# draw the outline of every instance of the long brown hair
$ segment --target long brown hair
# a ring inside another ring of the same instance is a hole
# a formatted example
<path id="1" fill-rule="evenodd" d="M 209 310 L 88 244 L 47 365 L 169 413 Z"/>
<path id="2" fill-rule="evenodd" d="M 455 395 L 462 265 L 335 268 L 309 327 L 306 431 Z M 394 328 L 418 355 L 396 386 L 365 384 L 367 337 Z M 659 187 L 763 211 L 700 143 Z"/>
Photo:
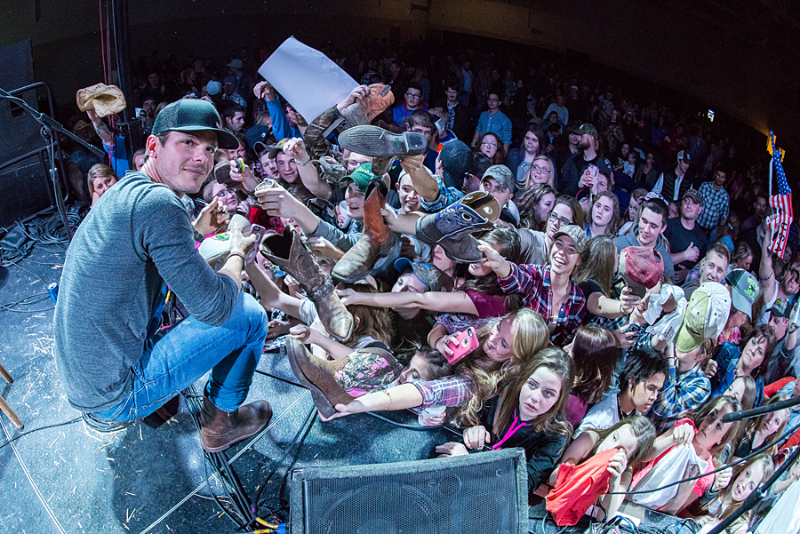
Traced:
<path id="1" fill-rule="evenodd" d="M 771 477 L 774 472 L 774 463 L 769 453 L 763 453 L 745 462 L 739 464 L 733 468 L 730 483 L 724 489 L 720 491 L 716 497 L 707 503 L 697 506 L 698 515 L 708 514 L 710 504 L 716 500 L 721 502 L 725 500 L 732 492 L 735 486 L 736 479 L 751 466 L 757 463 L 762 463 L 764 473 L 761 482 L 763 482 Z M 731 515 L 745 501 L 737 502 L 732 501 L 730 506 L 717 519 L 725 519 Z"/>
<path id="2" fill-rule="evenodd" d="M 537 231 L 544 231 L 547 220 L 541 221 L 536 220 L 534 207 L 548 194 L 552 194 L 557 197 L 557 194 L 553 187 L 547 184 L 537 184 L 532 185 L 522 192 L 516 202 L 520 212 L 521 226 Z"/>
<path id="3" fill-rule="evenodd" d="M 722 395 L 711 399 L 694 411 L 689 413 L 688 416 L 694 424 L 696 429 L 699 429 L 704 419 L 709 419 L 714 420 L 722 418 L 722 411 L 724 407 L 730 406 L 732 412 L 738 411 L 742 410 L 741 403 L 733 397 Z M 742 420 L 732 423 L 719 443 L 710 448 L 711 455 L 714 455 L 725 449 L 726 445 L 731 442 L 737 441 L 744 425 Z"/>
<path id="4" fill-rule="evenodd" d="M 594 324 L 581 326 L 577 331 L 573 342 L 572 357 L 575 368 L 575 375 L 574 384 L 570 392 L 588 404 L 594 404 L 600 401 L 602 397 L 609 388 L 620 352 L 615 336 L 608 330 Z"/>
<path id="5" fill-rule="evenodd" d="M 456 412 L 455 420 L 462 426 L 473 426 L 480 423 L 479 413 L 486 401 L 497 394 L 497 386 L 504 377 L 518 372 L 532 356 L 550 344 L 549 330 L 541 315 L 526 307 L 509 314 L 495 322 L 480 329 L 477 333 L 480 344 L 478 348 L 456 365 L 455 374 L 462 374 L 470 379 L 473 393 L 469 401 Z M 498 362 L 489 358 L 484 352 L 483 347 L 494 325 L 508 318 L 513 320 L 512 329 L 511 358 L 505 362 Z"/>
<path id="6" fill-rule="evenodd" d="M 619 200 L 615 194 L 609 190 L 600 192 L 592 197 L 591 205 L 589 211 L 589 219 L 586 225 L 591 226 L 593 219 L 593 210 L 595 205 L 599 198 L 604 197 L 610 198 L 612 202 L 613 208 L 612 218 L 607 227 L 605 235 L 613 237 L 615 236 L 620 226 L 620 221 L 621 217 L 620 213 Z"/>
<path id="7" fill-rule="evenodd" d="M 598 283 L 605 297 L 612 298 L 612 283 L 615 272 L 615 258 L 618 253 L 616 246 L 611 238 L 607 234 L 590 238 L 581 254 L 581 262 L 575 269 L 572 275 L 577 285 L 590 280 Z"/>
<path id="8" fill-rule="evenodd" d="M 571 359 L 561 348 L 551 347 L 540 351 L 528 361 L 510 381 L 501 393 L 502 405 L 496 421 L 493 425 L 493 439 L 497 442 L 509 427 L 519 404 L 519 398 L 522 388 L 526 384 L 533 373 L 541 367 L 547 368 L 556 374 L 561 380 L 561 389 L 558 400 L 551 409 L 539 416 L 531 422 L 531 427 L 538 432 L 556 433 L 571 436 L 572 432 L 572 425 L 564 419 L 564 411 L 573 380 L 573 365 Z"/>
<path id="9" fill-rule="evenodd" d="M 625 425 L 630 425 L 634 435 L 637 439 L 637 447 L 635 452 L 628 460 L 628 464 L 631 465 L 644 459 L 644 458 L 652 446 L 656 436 L 655 428 L 651 422 L 644 416 L 638 415 L 633 415 L 619 421 L 608 429 L 600 430 L 589 428 L 598 435 L 597 442 L 589 455 L 594 455 L 602 442 L 604 440 Z"/>
<path id="10" fill-rule="evenodd" d="M 774 416 L 774 412 L 768 412 L 749 421 L 745 427 L 743 434 L 743 437 L 754 437 L 755 433 L 762 425 L 766 417 L 773 413 Z M 769 398 L 769 400 L 760 406 L 767 406 L 790 399 L 790 396 L 784 393 L 778 393 Z M 788 417 L 774 434 L 770 434 L 769 436 L 764 436 L 765 443 L 769 442 L 771 438 L 777 439 L 781 436 L 788 422 Z M 777 452 L 777 446 L 774 446 L 770 449 L 772 453 Z M 788 407 L 787 409 L 791 411 Z"/>

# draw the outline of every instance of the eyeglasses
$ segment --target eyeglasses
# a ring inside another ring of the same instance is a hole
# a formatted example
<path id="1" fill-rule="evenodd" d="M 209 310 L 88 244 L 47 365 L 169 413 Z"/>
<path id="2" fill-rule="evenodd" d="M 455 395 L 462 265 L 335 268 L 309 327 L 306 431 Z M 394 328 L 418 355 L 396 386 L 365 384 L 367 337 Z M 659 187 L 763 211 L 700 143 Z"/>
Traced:
<path id="1" fill-rule="evenodd" d="M 412 98 L 419 98 L 421 97 L 421 93 L 418 94 L 414 93 L 408 93 L 407 91 L 406 95 L 407 97 Z"/>
<path id="2" fill-rule="evenodd" d="M 572 224 L 572 222 L 564 217 L 560 217 L 552 211 L 548 217 L 549 221 L 559 224 L 559 228 L 562 226 L 567 226 Z"/>
<path id="3" fill-rule="evenodd" d="M 495 143 L 491 143 L 485 142 L 480 144 L 482 145 L 480 146 L 485 146 L 497 148 L 495 147 L 499 146 Z"/>
<path id="4" fill-rule="evenodd" d="M 542 173 L 548 173 L 548 174 L 552 171 L 548 168 L 546 168 L 539 166 L 535 165 L 531 167 L 531 172 Z"/>

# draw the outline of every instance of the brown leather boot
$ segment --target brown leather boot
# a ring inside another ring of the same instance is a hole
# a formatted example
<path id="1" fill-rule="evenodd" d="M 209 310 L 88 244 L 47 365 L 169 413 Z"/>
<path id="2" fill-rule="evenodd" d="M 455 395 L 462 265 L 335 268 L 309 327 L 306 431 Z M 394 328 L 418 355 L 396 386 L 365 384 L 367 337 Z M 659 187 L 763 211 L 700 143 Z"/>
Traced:
<path id="1" fill-rule="evenodd" d="M 277 234 L 266 237 L 260 245 L 260 251 L 268 260 L 293 276 L 301 285 L 310 299 L 315 305 L 319 317 L 327 332 L 338 341 L 347 341 L 352 334 L 354 323 L 352 315 L 348 312 L 336 293 L 333 281 L 319 266 L 314 257 L 293 228 L 287 226 L 282 234 Z"/>
<path id="2" fill-rule="evenodd" d="M 382 84 L 374 84 L 369 86 L 369 91 L 366 97 L 344 109 L 341 114 L 347 122 L 347 127 L 370 124 L 373 119 L 382 113 L 390 106 L 394 103 L 394 96 L 389 86 Z"/>
<path id="3" fill-rule="evenodd" d="M 329 417 L 336 412 L 334 406 L 338 404 L 348 404 L 354 400 L 336 381 L 334 377 L 335 372 L 344 368 L 349 361 L 349 357 L 332 361 L 324 360 L 315 356 L 309 352 L 301 341 L 287 337 L 286 348 L 289 361 L 294 374 L 302 384 L 310 390 L 314 403 L 323 416 Z"/>
<path id="4" fill-rule="evenodd" d="M 230 413 L 220 410 L 210 401 L 208 397 L 204 397 L 200 419 L 201 429 L 201 444 L 206 452 L 220 452 L 226 450 L 232 445 L 253 435 L 266 427 L 272 416 L 272 409 L 268 401 L 257 401 L 240 407 L 234 412 Z"/>
<path id="5" fill-rule="evenodd" d="M 303 136 L 307 153 L 312 160 L 316 160 L 324 156 L 328 153 L 328 147 L 325 138 L 325 132 L 332 124 L 338 120 L 341 122 L 341 115 L 336 106 L 333 106 L 312 121 L 308 126 Z"/>
<path id="6" fill-rule="evenodd" d="M 400 238 L 387 227 L 380 210 L 385 206 L 388 189 L 384 182 L 374 178 L 370 183 L 366 193 L 367 197 L 363 207 L 364 217 L 362 234 L 358 242 L 346 252 L 333 268 L 331 275 L 334 279 L 348 283 L 356 282 L 372 272 L 380 271 L 386 265 L 395 261 L 399 256 L 401 244 Z"/>

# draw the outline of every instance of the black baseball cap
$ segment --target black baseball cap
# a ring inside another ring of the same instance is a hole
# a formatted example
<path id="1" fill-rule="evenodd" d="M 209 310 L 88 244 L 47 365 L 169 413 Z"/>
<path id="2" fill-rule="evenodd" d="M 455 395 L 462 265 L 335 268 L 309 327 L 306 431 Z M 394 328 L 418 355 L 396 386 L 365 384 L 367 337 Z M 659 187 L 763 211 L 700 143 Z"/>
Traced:
<path id="1" fill-rule="evenodd" d="M 171 131 L 190 132 L 209 130 L 216 133 L 219 148 L 228 149 L 236 149 L 240 144 L 233 134 L 221 128 L 221 119 L 214 106 L 209 102 L 199 99 L 181 99 L 166 106 L 156 117 L 151 134 L 155 136 Z"/>

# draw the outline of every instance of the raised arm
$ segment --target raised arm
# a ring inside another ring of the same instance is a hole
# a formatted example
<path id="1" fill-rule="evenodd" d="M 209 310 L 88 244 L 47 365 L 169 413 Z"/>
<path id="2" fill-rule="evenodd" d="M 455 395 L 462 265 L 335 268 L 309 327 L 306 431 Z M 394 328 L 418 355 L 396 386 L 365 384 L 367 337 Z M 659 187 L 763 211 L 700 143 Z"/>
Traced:
<path id="1" fill-rule="evenodd" d="M 759 276 L 761 285 L 764 292 L 765 301 L 770 302 L 774 296 L 776 291 L 775 282 L 775 273 L 773 265 L 772 253 L 769 249 L 772 242 L 773 233 L 771 228 L 768 224 L 766 234 L 762 242 L 762 255 L 759 270 Z"/>
<path id="2" fill-rule="evenodd" d="M 424 162 L 425 154 L 414 156 L 404 156 L 400 162 L 403 169 L 410 176 L 415 189 L 424 200 L 428 202 L 433 202 L 437 200 L 439 196 L 439 185 L 435 177 L 430 174 L 424 167 Z"/>
<path id="3" fill-rule="evenodd" d="M 434 311 L 452 313 L 464 313 L 474 315 L 478 314 L 473 302 L 465 292 L 436 292 L 414 293 L 407 292 L 399 293 L 363 293 L 348 289 L 338 291 L 345 305 L 364 305 L 372 307 L 391 308 L 419 308 Z"/>
<path id="4" fill-rule="evenodd" d="M 331 187 L 325 180 L 321 178 L 308 153 L 303 139 L 299 138 L 294 138 L 287 142 L 283 149 L 285 153 L 293 157 L 296 162 L 299 176 L 304 186 L 316 197 L 326 200 L 330 198 L 332 193 Z"/>

